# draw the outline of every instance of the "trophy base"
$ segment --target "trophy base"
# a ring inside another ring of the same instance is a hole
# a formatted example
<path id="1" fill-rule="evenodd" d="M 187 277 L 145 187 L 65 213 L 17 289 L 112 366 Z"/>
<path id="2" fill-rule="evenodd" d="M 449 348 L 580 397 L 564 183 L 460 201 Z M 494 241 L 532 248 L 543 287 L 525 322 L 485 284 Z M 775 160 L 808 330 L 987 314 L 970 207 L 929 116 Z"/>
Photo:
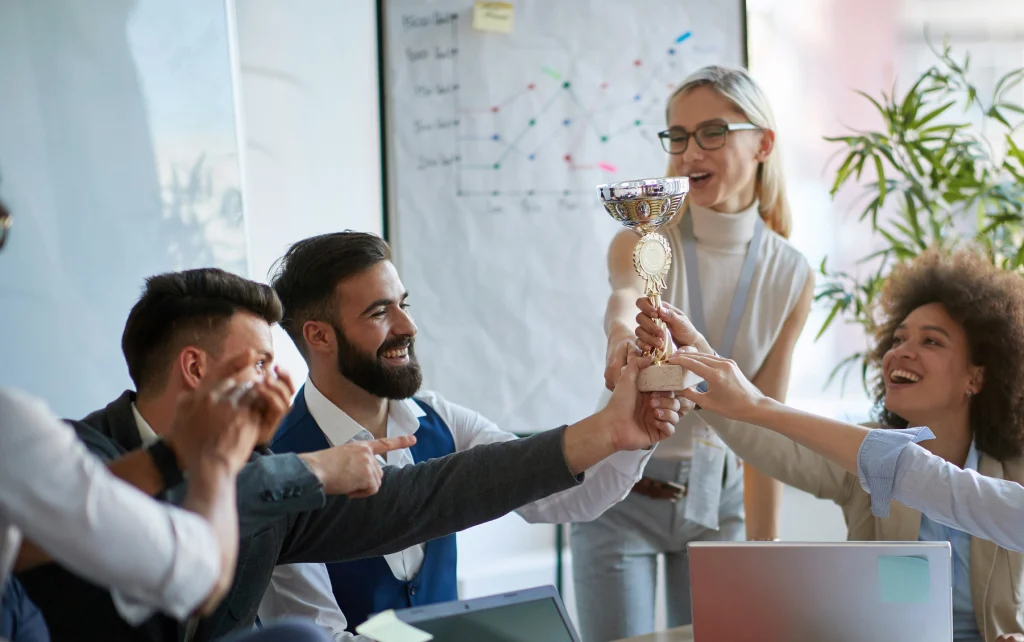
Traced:
<path id="1" fill-rule="evenodd" d="M 650 366 L 640 371 L 637 382 L 637 389 L 642 392 L 678 392 L 697 385 L 702 381 L 700 377 L 678 365 L 662 364 Z"/>

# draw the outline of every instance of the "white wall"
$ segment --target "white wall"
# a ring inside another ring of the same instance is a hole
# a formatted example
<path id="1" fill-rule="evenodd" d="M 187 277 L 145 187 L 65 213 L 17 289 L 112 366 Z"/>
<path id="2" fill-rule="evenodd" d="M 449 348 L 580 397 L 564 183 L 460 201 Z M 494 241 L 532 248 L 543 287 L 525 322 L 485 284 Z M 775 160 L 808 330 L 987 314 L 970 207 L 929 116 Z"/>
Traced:
<path id="1" fill-rule="evenodd" d="M 244 139 L 245 199 L 248 219 L 251 278 L 264 281 L 272 264 L 293 242 L 315 234 L 350 229 L 381 234 L 383 225 L 375 2 L 371 0 L 235 0 L 235 9 Z M 301 380 L 308 370 L 285 332 L 275 329 L 275 344 L 280 362 Z"/>

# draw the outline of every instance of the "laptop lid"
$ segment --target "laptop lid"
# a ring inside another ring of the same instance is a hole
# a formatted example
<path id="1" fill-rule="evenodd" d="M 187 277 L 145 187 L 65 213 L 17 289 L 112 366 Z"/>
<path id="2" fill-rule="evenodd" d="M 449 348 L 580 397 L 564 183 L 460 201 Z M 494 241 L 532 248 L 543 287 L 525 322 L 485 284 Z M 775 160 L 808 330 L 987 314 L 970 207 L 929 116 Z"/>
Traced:
<path id="1" fill-rule="evenodd" d="M 696 542 L 689 545 L 694 640 L 717 640 L 771 642 L 939 642 L 952 640 L 951 548 L 948 542 L 845 542 L 841 543 Z"/>
<path id="2" fill-rule="evenodd" d="M 436 642 L 575 642 L 581 641 L 554 586 L 543 586 L 535 588 L 468 600 L 449 602 L 398 610 L 394 613 L 399 619 L 434 636 Z"/>

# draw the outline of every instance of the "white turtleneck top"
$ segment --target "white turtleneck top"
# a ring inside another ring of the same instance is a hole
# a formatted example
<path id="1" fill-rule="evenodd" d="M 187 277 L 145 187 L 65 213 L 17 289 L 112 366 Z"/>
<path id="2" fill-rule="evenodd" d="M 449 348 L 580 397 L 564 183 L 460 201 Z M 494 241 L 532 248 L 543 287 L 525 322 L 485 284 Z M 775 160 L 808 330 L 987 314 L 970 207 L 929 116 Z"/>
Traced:
<path id="1" fill-rule="evenodd" d="M 784 323 L 794 308 L 812 270 L 805 257 L 782 237 L 766 228 L 763 233 L 757 266 L 754 272 L 746 307 L 731 356 L 748 378 L 753 379 L 773 346 Z M 714 348 L 719 348 L 745 256 L 759 213 L 756 201 L 750 208 L 738 213 L 726 214 L 690 205 L 688 216 L 693 216 L 703 307 L 706 325 L 705 336 Z M 668 237 L 673 254 L 672 263 L 662 298 L 687 314 L 691 312 L 682 242 L 681 225 L 674 224 L 661 231 Z M 699 420 L 691 413 L 682 419 L 675 435 L 660 444 L 652 456 L 667 459 L 690 458 L 693 450 L 693 430 Z"/>

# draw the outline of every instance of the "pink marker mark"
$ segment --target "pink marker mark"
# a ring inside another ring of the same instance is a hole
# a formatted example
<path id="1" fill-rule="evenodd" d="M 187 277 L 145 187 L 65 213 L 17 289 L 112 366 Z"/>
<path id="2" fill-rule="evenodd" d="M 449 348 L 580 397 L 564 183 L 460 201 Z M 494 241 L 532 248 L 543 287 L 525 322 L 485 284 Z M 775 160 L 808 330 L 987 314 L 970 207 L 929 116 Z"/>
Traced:
<path id="1" fill-rule="evenodd" d="M 617 168 L 615 166 L 605 162 L 598 162 L 597 167 L 602 170 L 613 173 L 617 172 Z"/>

